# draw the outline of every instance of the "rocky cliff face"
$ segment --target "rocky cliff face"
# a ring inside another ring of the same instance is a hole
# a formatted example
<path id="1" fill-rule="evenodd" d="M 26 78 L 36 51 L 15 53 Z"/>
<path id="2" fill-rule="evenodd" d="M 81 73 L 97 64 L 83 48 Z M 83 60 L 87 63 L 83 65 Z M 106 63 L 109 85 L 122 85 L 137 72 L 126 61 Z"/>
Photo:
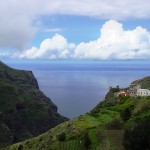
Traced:
<path id="1" fill-rule="evenodd" d="M 3 63 L 1 61 L 0 63 L 0 145 L 3 146 L 20 141 L 33 136 L 38 135 L 42 133 L 64 121 L 67 120 L 66 118 L 57 113 L 57 108 L 50 99 L 43 94 L 39 89 L 38 83 L 33 74 L 31 71 L 18 70 L 11 68 Z"/>

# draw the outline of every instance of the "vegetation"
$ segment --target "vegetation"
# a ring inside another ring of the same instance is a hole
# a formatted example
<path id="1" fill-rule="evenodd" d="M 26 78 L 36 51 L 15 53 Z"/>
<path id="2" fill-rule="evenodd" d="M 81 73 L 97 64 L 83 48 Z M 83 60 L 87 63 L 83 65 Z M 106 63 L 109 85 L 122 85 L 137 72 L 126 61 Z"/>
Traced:
<path id="1" fill-rule="evenodd" d="M 18 148 L 18 150 L 22 150 L 23 149 L 23 145 L 21 143 Z"/>
<path id="2" fill-rule="evenodd" d="M 120 119 L 121 118 L 113 118 L 112 120 L 105 125 L 108 130 L 118 130 L 122 128 L 122 123 Z"/>
<path id="3" fill-rule="evenodd" d="M 61 133 L 58 137 L 58 139 L 60 142 L 64 142 L 66 139 L 66 134 L 65 133 Z"/>
<path id="4" fill-rule="evenodd" d="M 66 118 L 61 116 L 57 113 L 57 107 L 53 104 L 51 100 L 44 95 L 39 89 L 37 81 L 33 75 L 31 71 L 18 70 L 14 69 L 11 68 L 1 62 L 0 63 L 0 147 L 1 147 L 32 137 L 40 134 L 46 131 L 62 122 L 66 120 Z"/>
<path id="5" fill-rule="evenodd" d="M 89 133 L 86 131 L 83 137 L 84 139 L 83 138 L 84 142 L 84 148 L 87 149 L 88 149 L 91 143 L 90 136 L 89 138 Z"/>
<path id="6" fill-rule="evenodd" d="M 124 138 L 124 143 L 125 149 L 130 150 L 146 150 L 150 149 L 150 118 L 149 118 L 145 120 L 144 120 L 141 122 L 140 122 L 134 126 L 131 126 L 125 129 Z"/>
<path id="7" fill-rule="evenodd" d="M 45 133 L 41 135 L 11 146 L 4 149 L 7 150 L 16 150 L 21 143 L 23 146 L 23 150 L 34 150 L 32 149 L 48 150 L 52 149 L 57 150 L 61 149 L 70 150 L 72 149 L 77 150 L 89 149 L 90 150 L 97 149 L 104 150 L 108 149 L 113 150 L 135 149 L 134 148 L 135 147 L 131 148 L 131 145 L 136 145 L 135 150 L 136 149 L 141 149 L 140 145 L 144 143 L 149 143 L 150 135 L 149 131 L 150 117 L 150 111 L 149 107 L 145 108 L 143 105 L 142 100 L 145 104 L 149 104 L 150 100 L 150 97 L 122 97 L 117 99 L 111 95 L 111 97 L 109 97 L 99 104 L 89 113 L 78 117 L 74 119 L 63 123 L 59 125 Z M 138 130 L 141 130 L 139 137 L 138 134 Z M 142 148 L 145 149 L 150 147 L 147 146 Z M 115 101 L 112 104 L 111 101 Z M 141 142 L 143 138 L 143 143 Z"/>
<path id="8" fill-rule="evenodd" d="M 131 116 L 131 112 L 129 108 L 128 107 L 126 108 L 120 113 L 120 117 L 121 117 L 123 121 L 125 121 L 129 120 Z"/>

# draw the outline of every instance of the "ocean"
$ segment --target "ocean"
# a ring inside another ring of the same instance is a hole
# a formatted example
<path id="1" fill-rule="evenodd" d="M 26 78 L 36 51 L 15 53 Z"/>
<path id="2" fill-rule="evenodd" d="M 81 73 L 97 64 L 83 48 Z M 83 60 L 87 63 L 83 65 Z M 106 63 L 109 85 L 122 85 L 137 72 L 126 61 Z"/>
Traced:
<path id="1" fill-rule="evenodd" d="M 125 61 L 80 61 L 58 60 L 52 60 L 54 61 L 46 60 L 2 60 L 7 64 L 12 67 L 19 69 L 31 70 L 37 79 L 40 88 L 44 93 L 47 96 L 57 105 L 59 113 L 69 118 L 73 118 L 88 112 L 94 108 L 98 103 L 104 99 L 106 94 L 108 91 L 110 86 L 113 87 L 118 85 L 121 87 L 127 87 L 133 81 L 150 75 L 150 61 L 146 60 L 140 61 L 141 60 Z"/>

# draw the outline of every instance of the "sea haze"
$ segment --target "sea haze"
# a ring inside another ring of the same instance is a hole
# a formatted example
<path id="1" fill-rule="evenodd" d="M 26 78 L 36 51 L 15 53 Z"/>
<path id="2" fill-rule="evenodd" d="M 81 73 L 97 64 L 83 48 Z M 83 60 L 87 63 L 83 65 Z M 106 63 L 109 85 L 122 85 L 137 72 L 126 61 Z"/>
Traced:
<path id="1" fill-rule="evenodd" d="M 53 61 L 47 60 L 39 61 L 23 60 L 25 61 L 9 60 L 2 60 L 6 63 L 12 67 L 19 69 L 32 70 L 34 74 L 38 81 L 40 89 L 58 106 L 58 112 L 66 117 L 73 118 L 88 112 L 96 106 L 99 102 L 103 100 L 105 96 L 108 91 L 110 86 L 115 86 L 119 85 L 121 87 L 126 87 L 134 80 L 150 75 L 150 61 L 108 61 L 62 61 L 64 60 L 57 61 Z"/>

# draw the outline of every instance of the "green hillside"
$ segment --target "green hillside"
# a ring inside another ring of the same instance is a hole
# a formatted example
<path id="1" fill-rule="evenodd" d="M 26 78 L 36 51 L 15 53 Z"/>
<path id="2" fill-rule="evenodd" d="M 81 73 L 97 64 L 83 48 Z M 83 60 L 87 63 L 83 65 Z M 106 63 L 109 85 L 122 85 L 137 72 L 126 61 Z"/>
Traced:
<path id="1" fill-rule="evenodd" d="M 32 72 L 30 71 L 19 70 L 13 69 L 4 64 L 5 63 L 0 62 L 0 147 L 2 147 L 19 141 L 24 140 L 30 137 L 36 136 L 46 131 L 62 122 L 66 120 L 66 118 L 61 116 L 57 112 L 57 108 L 48 97 L 45 96 L 39 89 L 37 81 L 34 76 Z"/>
<path id="2" fill-rule="evenodd" d="M 119 87 L 115 88 L 110 88 L 110 90 L 106 96 L 105 100 L 99 103 L 91 112 L 84 115 L 63 123 L 59 125 L 45 133 L 41 135 L 27 140 L 16 144 L 9 147 L 5 148 L 5 150 L 86 150 L 125 150 L 123 149 L 132 150 L 145 150 L 150 149 L 150 127 L 149 129 L 150 123 L 150 97 L 129 97 L 121 96 L 117 97 L 113 95 Z"/>

